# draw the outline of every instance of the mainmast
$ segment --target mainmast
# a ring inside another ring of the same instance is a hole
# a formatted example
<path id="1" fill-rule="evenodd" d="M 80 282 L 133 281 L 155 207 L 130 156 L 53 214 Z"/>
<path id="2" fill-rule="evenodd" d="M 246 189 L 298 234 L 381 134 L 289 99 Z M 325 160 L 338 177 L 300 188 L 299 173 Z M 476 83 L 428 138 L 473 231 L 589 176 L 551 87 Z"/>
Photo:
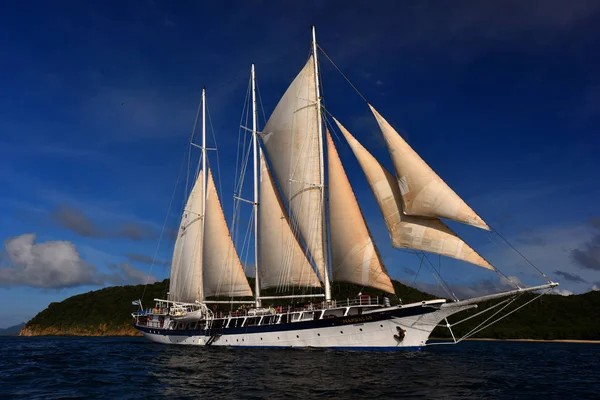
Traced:
<path id="1" fill-rule="evenodd" d="M 258 244 L 258 176 L 257 129 L 257 117 L 256 96 L 255 73 L 255 67 L 252 63 L 251 71 L 252 93 L 252 123 L 253 145 L 253 157 L 254 179 L 254 198 L 253 202 L 254 214 L 254 259 L 255 267 L 254 265 L 255 273 L 255 305 L 257 308 L 261 306 L 260 293 L 260 287 L 258 265 L 259 265 Z"/>
<path id="2" fill-rule="evenodd" d="M 207 197 L 206 193 L 207 181 L 207 169 L 206 146 L 206 104 L 205 87 L 203 87 L 202 94 L 202 160 L 202 200 L 202 237 L 204 238 L 205 227 L 206 203 Z M 199 300 L 204 301 L 204 289 L 202 292 L 202 299 Z"/>
<path id="3" fill-rule="evenodd" d="M 320 90 L 320 84 L 318 68 L 318 59 L 315 27 L 312 25 L 312 40 L 314 67 L 317 114 L 318 133 L 319 141 L 321 192 L 321 202 L 323 242 L 324 276 L 323 275 L 326 302 L 331 301 L 331 290 L 329 276 L 329 256 L 327 238 L 326 204 L 325 187 L 324 153 L 324 142 L 322 124 Z"/>

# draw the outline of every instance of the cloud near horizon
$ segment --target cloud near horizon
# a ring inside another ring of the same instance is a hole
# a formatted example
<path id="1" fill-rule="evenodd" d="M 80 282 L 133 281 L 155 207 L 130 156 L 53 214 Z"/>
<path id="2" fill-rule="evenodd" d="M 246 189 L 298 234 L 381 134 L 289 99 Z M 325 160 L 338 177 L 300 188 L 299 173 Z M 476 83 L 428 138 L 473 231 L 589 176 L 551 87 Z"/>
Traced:
<path id="1" fill-rule="evenodd" d="M 592 218 L 589 223 L 594 232 L 593 237 L 580 248 L 574 249 L 571 252 L 571 256 L 574 262 L 580 267 L 591 270 L 600 271 L 600 218 Z"/>
<path id="2" fill-rule="evenodd" d="M 109 284 L 138 283 L 145 283 L 149 276 L 127 264 L 114 269 L 114 273 L 106 274 L 99 271 L 95 267 L 82 259 L 74 244 L 68 241 L 48 241 L 35 244 L 36 234 L 30 233 L 7 239 L 4 244 L 6 259 L 0 259 L 0 286 L 26 286 L 49 289 L 57 289 L 80 286 L 100 286 Z M 156 281 L 156 277 L 150 276 L 150 281 Z"/>
<path id="3" fill-rule="evenodd" d="M 82 211 L 67 205 L 62 205 L 50 214 L 51 219 L 57 224 L 62 227 L 68 229 L 77 234 L 84 237 L 95 238 L 123 238 L 138 241 L 158 238 L 157 232 L 152 228 L 146 225 L 133 221 L 121 222 L 113 228 L 107 228 L 96 223 Z"/>

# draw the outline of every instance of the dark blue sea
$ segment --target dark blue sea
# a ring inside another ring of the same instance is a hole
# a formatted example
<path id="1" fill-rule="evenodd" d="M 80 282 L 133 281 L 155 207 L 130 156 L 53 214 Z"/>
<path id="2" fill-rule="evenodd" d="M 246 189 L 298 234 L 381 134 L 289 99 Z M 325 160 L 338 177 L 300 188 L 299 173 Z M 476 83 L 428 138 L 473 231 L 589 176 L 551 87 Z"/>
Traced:
<path id="1" fill-rule="evenodd" d="M 280 350 L 169 346 L 150 343 L 142 338 L 0 337 L 0 399 L 194 399 L 198 398 L 263 399 L 307 399 L 318 398 L 341 399 L 388 399 L 405 398 L 438 399 L 600 399 L 600 344 L 499 342 L 471 341 L 452 346 L 433 346 L 419 352 L 370 353 L 323 350 Z"/>

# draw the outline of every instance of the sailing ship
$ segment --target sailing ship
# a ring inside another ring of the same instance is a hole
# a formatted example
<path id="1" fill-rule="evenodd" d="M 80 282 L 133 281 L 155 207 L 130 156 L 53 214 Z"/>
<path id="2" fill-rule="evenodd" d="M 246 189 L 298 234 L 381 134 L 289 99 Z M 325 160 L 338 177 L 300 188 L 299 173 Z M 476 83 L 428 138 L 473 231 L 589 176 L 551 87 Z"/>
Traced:
<path id="1" fill-rule="evenodd" d="M 252 204 L 253 213 L 255 286 L 252 292 L 226 221 L 206 153 L 206 93 L 202 91 L 202 145 L 194 145 L 202 150 L 201 166 L 184 208 L 173 252 L 169 291 L 166 299 L 155 299 L 155 308 L 143 309 L 141 299 L 134 302 L 140 309 L 133 313 L 134 325 L 146 338 L 158 343 L 215 346 L 265 347 L 318 347 L 359 350 L 400 350 L 426 346 L 431 333 L 436 326 L 448 327 L 456 344 L 469 335 L 456 339 L 451 327 L 474 315 L 450 324 L 448 317 L 498 298 L 501 311 L 526 292 L 546 293 L 559 284 L 545 277 L 546 284 L 532 287 L 515 286 L 514 290 L 463 300 L 442 298 L 407 304 L 391 304 L 388 297 L 395 295 L 394 287 L 366 223 L 329 130 L 324 128 L 324 109 L 321 103 L 318 49 L 313 26 L 311 53 L 306 63 L 281 98 L 262 131 L 258 131 L 254 64 L 251 70 L 252 128 L 244 128 L 252 134 L 253 190 L 254 200 L 236 199 Z M 475 266 L 502 274 L 442 221 L 451 220 L 489 231 L 490 227 L 442 180 L 368 101 L 385 141 L 395 170 L 389 171 L 331 114 L 331 118 L 347 142 L 362 169 L 383 216 L 393 247 L 447 256 Z M 376 289 L 387 296 L 375 296 L 359 293 L 354 298 L 332 299 L 331 279 Z M 502 318 L 497 310 L 470 334 Z M 276 296 L 261 296 L 261 289 L 276 288 Z M 292 300 L 296 304 L 263 306 L 263 302 L 283 302 Z M 236 308 L 230 305 L 239 303 L 249 305 Z M 307 301 L 298 308 L 297 301 Z"/>

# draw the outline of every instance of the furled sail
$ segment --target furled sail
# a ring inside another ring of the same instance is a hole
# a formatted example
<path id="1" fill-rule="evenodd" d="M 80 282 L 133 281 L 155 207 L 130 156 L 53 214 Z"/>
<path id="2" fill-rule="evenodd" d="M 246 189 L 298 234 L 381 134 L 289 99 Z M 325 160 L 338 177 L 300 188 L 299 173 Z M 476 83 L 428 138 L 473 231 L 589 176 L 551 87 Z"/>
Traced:
<path id="1" fill-rule="evenodd" d="M 208 176 L 205 223 L 204 230 L 203 273 L 204 296 L 217 296 L 240 297 L 253 295 L 245 275 L 229 231 L 217 193 L 210 169 L 208 169 Z"/>
<path id="2" fill-rule="evenodd" d="M 382 212 L 394 247 L 401 248 L 408 248 L 430 252 L 451 257 L 493 270 L 494 268 L 438 218 L 420 217 L 407 215 L 402 212 L 401 192 L 395 179 L 340 123 L 334 119 L 336 123 L 350 145 L 365 174 Z"/>
<path id="3" fill-rule="evenodd" d="M 303 239 L 322 279 L 324 275 L 323 215 L 322 211 L 320 158 L 316 92 L 314 74 L 314 62 L 312 56 L 288 88 L 276 107 L 263 130 L 263 139 L 274 175 L 278 182 L 291 214 L 291 220 Z"/>
<path id="4" fill-rule="evenodd" d="M 290 225 L 290 221 L 264 157 L 261 150 L 260 155 L 261 173 L 260 177 L 259 220 L 260 288 L 294 286 L 308 287 L 306 286 L 321 287 L 320 282 Z"/>
<path id="5" fill-rule="evenodd" d="M 332 263 L 332 271 L 334 279 L 377 288 L 393 294 L 395 293 L 393 286 L 370 234 L 330 134 L 327 132 L 329 187 L 329 208 L 330 240 Z"/>
<path id="6" fill-rule="evenodd" d="M 190 193 L 183 212 L 177 237 L 174 248 L 172 264 L 170 274 L 169 300 L 192 303 L 197 300 L 201 301 L 203 297 L 202 268 L 202 211 L 203 206 L 202 189 L 202 173 L 200 173 Z"/>
<path id="7" fill-rule="evenodd" d="M 374 108 L 370 104 L 369 106 L 377 120 L 384 137 L 393 162 L 403 203 L 403 210 L 405 214 L 449 219 L 484 229 L 489 230 L 488 225 L 449 187 Z"/>

